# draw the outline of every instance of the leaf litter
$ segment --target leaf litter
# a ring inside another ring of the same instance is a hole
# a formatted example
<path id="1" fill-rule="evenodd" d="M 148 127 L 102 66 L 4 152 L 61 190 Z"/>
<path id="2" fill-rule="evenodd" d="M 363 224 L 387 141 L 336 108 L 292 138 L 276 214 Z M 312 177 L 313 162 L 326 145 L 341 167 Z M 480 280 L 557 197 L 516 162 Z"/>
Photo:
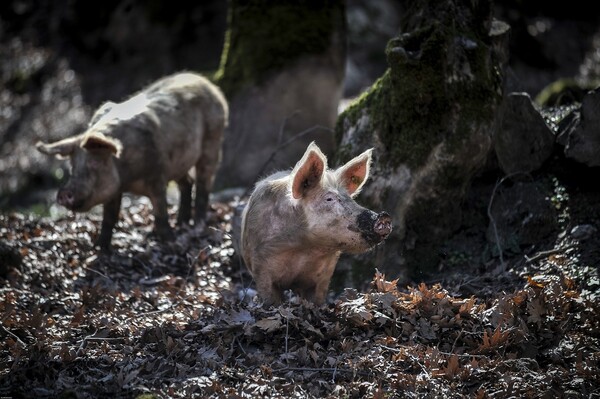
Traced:
<path id="1" fill-rule="evenodd" d="M 233 250 L 231 235 L 232 203 L 213 203 L 205 228 L 181 227 L 176 242 L 160 245 L 149 238 L 152 216 L 147 202 L 142 201 L 123 211 L 113 239 L 114 250 L 110 256 L 98 256 L 92 245 L 102 220 L 94 214 L 65 216 L 57 220 L 37 219 L 19 214 L 0 215 L 1 263 L 0 312 L 1 316 L 0 395 L 15 397 L 143 397 L 171 398 L 203 397 L 228 398 L 279 397 L 418 398 L 422 397 L 477 398 L 600 397 L 600 307 L 595 296 L 583 295 L 578 280 L 555 273 L 524 276 L 510 291 L 461 297 L 439 284 L 419 284 L 403 287 L 376 270 L 366 293 L 347 288 L 334 302 L 319 308 L 295 296 L 279 307 L 264 308 L 244 294 L 253 283 Z"/>

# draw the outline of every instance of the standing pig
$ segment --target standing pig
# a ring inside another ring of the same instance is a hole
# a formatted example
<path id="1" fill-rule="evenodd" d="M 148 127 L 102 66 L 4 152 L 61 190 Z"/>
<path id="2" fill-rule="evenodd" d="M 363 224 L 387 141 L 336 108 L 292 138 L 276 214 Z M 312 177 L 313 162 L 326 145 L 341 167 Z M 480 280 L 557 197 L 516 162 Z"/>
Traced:
<path id="1" fill-rule="evenodd" d="M 353 199 L 360 191 L 368 177 L 372 150 L 368 150 L 336 170 L 328 170 L 326 157 L 315 144 L 311 142 L 302 158 L 291 172 L 278 172 L 258 182 L 243 213 L 242 225 L 241 254 L 256 283 L 258 292 L 266 304 L 280 304 L 284 289 L 292 289 L 305 298 L 319 304 L 324 302 L 333 272 L 341 252 L 354 253 L 366 252 L 384 240 L 392 230 L 391 217 L 385 212 L 377 214 L 358 205 Z"/>
<path id="2" fill-rule="evenodd" d="M 97 243 L 103 252 L 109 250 L 113 229 L 117 221 L 123 192 L 128 192 L 149 197 L 153 207 L 155 231 L 159 239 L 168 239 L 173 235 L 168 221 L 166 190 L 169 180 L 177 180 L 181 191 L 181 199 L 178 222 L 187 222 L 191 219 L 192 183 L 188 173 L 193 166 L 196 170 L 195 221 L 199 221 L 205 216 L 209 194 L 220 158 L 223 133 L 228 119 L 228 107 L 222 92 L 204 77 L 191 73 L 182 73 L 162 78 L 120 104 L 107 102 L 96 111 L 85 133 L 50 144 L 38 143 L 36 148 L 43 153 L 71 158 L 71 177 L 57 193 L 58 203 L 73 211 L 87 211 L 95 205 L 104 204 L 101 232 Z"/>

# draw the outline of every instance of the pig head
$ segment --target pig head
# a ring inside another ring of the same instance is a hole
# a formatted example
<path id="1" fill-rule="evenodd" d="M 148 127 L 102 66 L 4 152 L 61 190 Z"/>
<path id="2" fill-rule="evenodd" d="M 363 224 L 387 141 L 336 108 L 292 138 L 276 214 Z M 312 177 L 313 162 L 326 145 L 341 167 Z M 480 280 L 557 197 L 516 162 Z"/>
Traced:
<path id="1" fill-rule="evenodd" d="M 93 134 L 84 134 L 72 137 L 50 144 L 39 142 L 36 146 L 40 152 L 50 155 L 54 155 L 71 160 L 71 175 L 66 184 L 60 188 L 57 194 L 57 202 L 68 209 L 79 212 L 86 212 L 96 205 L 104 203 L 119 194 L 120 178 L 115 162 L 121 152 L 121 145 L 119 141 L 105 136 L 99 133 Z"/>
<path id="2" fill-rule="evenodd" d="M 335 266 L 341 253 L 360 253 L 368 251 L 383 241 L 390 233 L 392 228 L 390 216 L 384 212 L 378 214 L 357 204 L 354 198 L 360 191 L 368 177 L 372 150 L 368 150 L 337 169 L 328 169 L 326 157 L 315 144 L 311 142 L 302 158 L 291 172 L 278 172 L 258 182 L 249 200 L 243 215 L 241 249 L 243 258 L 256 283 L 259 294 L 267 304 L 280 304 L 284 289 L 291 289 L 307 299 L 319 304 L 324 302 Z"/>

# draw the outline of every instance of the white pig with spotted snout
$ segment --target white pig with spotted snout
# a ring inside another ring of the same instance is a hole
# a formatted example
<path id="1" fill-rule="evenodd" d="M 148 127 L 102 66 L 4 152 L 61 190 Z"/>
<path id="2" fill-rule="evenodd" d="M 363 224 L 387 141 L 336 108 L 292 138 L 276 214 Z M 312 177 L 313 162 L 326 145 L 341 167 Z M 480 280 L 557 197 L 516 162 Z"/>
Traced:
<path id="1" fill-rule="evenodd" d="M 341 253 L 363 253 L 375 247 L 389 235 L 392 229 L 391 218 L 386 212 L 376 213 L 357 204 L 354 198 L 360 191 L 368 178 L 372 150 L 367 150 L 336 170 L 328 169 L 326 158 L 315 143 L 311 143 L 302 158 L 291 171 L 275 173 L 257 183 L 242 216 L 241 254 L 256 283 L 258 293 L 265 305 L 282 303 L 284 289 L 291 289 L 304 298 L 319 305 L 325 301 L 330 281 L 339 257 Z"/>

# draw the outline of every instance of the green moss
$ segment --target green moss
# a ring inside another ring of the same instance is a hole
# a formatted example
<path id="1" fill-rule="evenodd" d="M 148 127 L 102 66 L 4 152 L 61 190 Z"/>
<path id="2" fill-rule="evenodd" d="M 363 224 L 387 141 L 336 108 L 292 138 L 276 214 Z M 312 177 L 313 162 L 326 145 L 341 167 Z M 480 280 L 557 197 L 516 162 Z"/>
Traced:
<path id="1" fill-rule="evenodd" d="M 271 1 L 265 0 L 230 0 L 228 23 L 229 27 L 227 32 L 220 66 L 216 78 L 226 95 L 230 96 L 247 85 L 262 82 L 269 74 L 291 64 L 300 57 L 307 54 L 322 54 L 330 48 L 335 34 L 345 29 L 345 9 L 344 2 L 340 0 Z"/>
<path id="2" fill-rule="evenodd" d="M 587 82 L 580 82 L 571 78 L 564 78 L 551 83 L 544 88 L 540 92 L 535 98 L 535 103 L 543 107 L 548 107 L 571 104 L 574 103 L 580 103 L 587 92 L 596 88 L 600 85 L 600 81 L 596 80 L 592 80 Z"/>
<path id="3" fill-rule="evenodd" d="M 463 145 L 466 138 L 473 133 L 473 125 L 490 120 L 500 99 L 499 81 L 490 70 L 489 47 L 485 41 L 471 33 L 435 21 L 425 27 L 393 39 L 389 42 L 386 50 L 390 67 L 380 79 L 360 98 L 351 105 L 340 117 L 336 126 L 336 140 L 340 141 L 346 128 L 355 124 L 364 111 L 369 115 L 371 127 L 362 134 L 371 134 L 374 129 L 388 151 L 384 160 L 394 167 L 402 163 L 414 168 L 423 165 L 434 146 L 445 140 L 450 153 Z M 458 78 L 454 79 L 454 71 L 447 70 L 456 60 L 449 60 L 449 52 L 464 57 L 463 63 L 471 68 L 472 78 L 461 76 L 462 71 L 457 73 Z M 457 37 L 467 41 L 471 48 L 462 52 L 449 50 L 460 45 L 455 43 Z"/>
<path id="4" fill-rule="evenodd" d="M 491 136 L 496 111 L 502 97 L 502 53 L 493 50 L 493 44 L 502 37 L 489 35 L 491 10 L 489 2 L 462 3 L 457 7 L 433 0 L 416 0 L 406 14 L 404 33 L 389 41 L 386 52 L 389 67 L 383 76 L 339 117 L 336 126 L 336 140 L 349 143 L 338 150 L 339 163 L 346 161 L 367 143 L 378 143 L 377 167 L 382 175 L 404 164 L 414 172 L 421 170 L 436 146 L 444 144 L 435 163 L 436 172 L 428 172 L 425 179 L 419 182 L 419 197 L 412 200 L 403 215 L 406 235 L 418 240 L 413 248 L 403 248 L 404 265 L 415 278 L 435 268 L 439 263 L 439 248 L 446 235 L 453 231 L 460 220 L 459 204 L 479 161 L 483 162 Z M 378 193 L 378 201 L 393 210 L 399 200 L 390 197 L 390 192 Z M 391 251 L 386 256 L 386 262 L 393 265 L 396 251 Z M 388 241 L 388 246 L 401 245 L 392 236 Z"/>

